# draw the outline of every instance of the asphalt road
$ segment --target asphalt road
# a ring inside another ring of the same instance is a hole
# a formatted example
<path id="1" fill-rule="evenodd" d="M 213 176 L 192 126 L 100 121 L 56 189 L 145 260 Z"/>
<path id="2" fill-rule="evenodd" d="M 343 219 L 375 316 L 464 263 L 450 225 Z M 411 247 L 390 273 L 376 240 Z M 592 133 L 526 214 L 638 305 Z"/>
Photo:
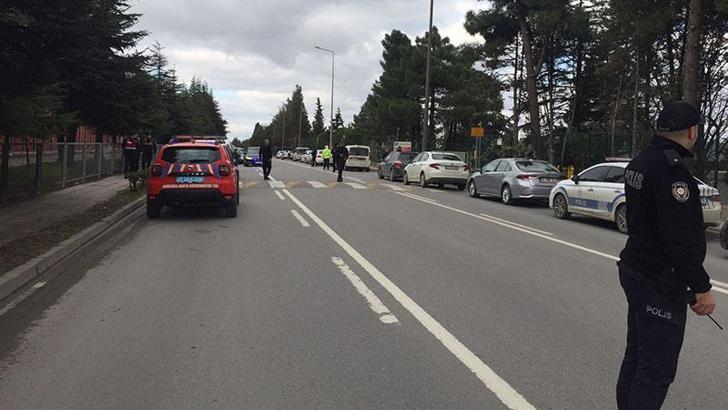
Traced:
<path id="1" fill-rule="evenodd" d="M 334 174 L 291 162 L 275 161 L 271 183 L 262 180 L 257 169 L 241 168 L 243 191 L 237 219 L 219 218 L 211 211 L 172 211 L 159 220 L 138 223 L 116 242 L 81 261 L 66 276 L 43 288 L 0 319 L 0 408 L 530 408 L 614 408 L 614 387 L 624 345 L 626 304 L 617 278 L 615 260 L 626 239 L 609 224 L 585 219 L 558 220 L 540 203 L 507 207 L 494 200 L 468 198 L 464 192 L 451 189 L 425 189 L 377 180 L 376 173 L 348 172 L 345 184 L 336 184 Z M 725 409 L 727 400 L 728 332 L 720 332 L 710 321 L 690 314 L 678 377 L 665 408 Z M 716 280 L 728 282 L 728 254 L 711 240 L 706 267 Z M 728 323 L 728 294 L 717 294 L 717 319 Z"/>

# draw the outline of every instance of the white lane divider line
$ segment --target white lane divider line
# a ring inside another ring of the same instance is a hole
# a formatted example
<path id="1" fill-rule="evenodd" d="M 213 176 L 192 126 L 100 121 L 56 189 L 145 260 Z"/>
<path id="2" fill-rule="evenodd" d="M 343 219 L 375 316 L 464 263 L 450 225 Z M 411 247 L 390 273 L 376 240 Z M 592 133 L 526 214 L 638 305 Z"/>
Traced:
<path id="1" fill-rule="evenodd" d="M 347 185 L 355 189 L 367 189 L 367 187 L 358 183 L 344 183 Z"/>
<path id="2" fill-rule="evenodd" d="M 436 200 L 424 197 L 423 197 L 409 193 L 403 192 L 397 192 L 397 194 L 408 197 L 412 199 L 413 199 L 433 204 L 439 204 Z"/>
<path id="3" fill-rule="evenodd" d="M 280 200 L 285 200 L 285 197 L 279 192 L 281 191 L 276 190 L 274 191 L 277 196 L 278 196 Z"/>
<path id="4" fill-rule="evenodd" d="M 517 223 L 502 219 L 482 213 L 480 215 L 486 218 L 488 218 L 497 221 L 509 224 L 522 228 L 526 229 L 539 233 L 550 236 L 554 236 L 554 234 L 549 232 L 540 230 L 538 229 L 523 225 Z"/>
<path id="5" fill-rule="evenodd" d="M 511 409 L 536 409 L 524 397 L 499 376 L 476 355 L 470 350 L 395 284 L 357 251 L 299 200 L 287 190 L 282 190 L 288 197 L 293 202 L 353 259 L 375 280 L 391 294 L 393 298 L 407 310 L 449 351 L 463 364 L 478 377 L 481 382 L 499 398 L 504 405 Z"/>
<path id="6" fill-rule="evenodd" d="M 317 181 L 306 181 L 314 188 L 327 188 L 327 185 L 321 182 Z"/>
<path id="7" fill-rule="evenodd" d="M 271 180 L 267 182 L 269 182 L 270 187 L 275 189 L 286 188 L 285 183 L 281 181 L 277 181 Z"/>
<path id="8" fill-rule="evenodd" d="M 381 185 L 389 188 L 396 192 L 403 192 L 404 190 L 404 189 L 396 185 L 388 184 L 379 184 Z"/>
<path id="9" fill-rule="evenodd" d="M 303 227 L 310 227 L 310 225 L 303 217 L 299 212 L 295 210 L 291 210 L 292 215 L 300 222 Z"/>
<path id="10" fill-rule="evenodd" d="M 400 322 L 383 303 L 367 286 L 353 270 L 340 258 L 336 257 L 332 257 L 332 261 L 348 279 L 359 293 L 360 295 L 364 297 L 372 311 L 378 315 L 381 322 L 387 324 L 396 324 Z"/>
<path id="11" fill-rule="evenodd" d="M 0 317 L 3 316 L 16 307 L 16 306 L 29 297 L 39 289 L 45 285 L 46 285 L 46 282 L 36 282 L 32 287 L 21 294 L 1 309 L 0 310 Z"/>
<path id="12" fill-rule="evenodd" d="M 615 256 L 569 242 L 552 237 L 527 229 L 516 226 L 511 223 L 502 222 L 484 217 L 467 211 L 430 201 L 421 199 L 415 196 L 399 193 L 397 194 L 404 196 L 446 209 L 468 216 L 478 219 L 486 221 L 511 229 L 548 240 L 557 243 L 599 256 L 615 261 L 619 261 L 619 257 Z"/>

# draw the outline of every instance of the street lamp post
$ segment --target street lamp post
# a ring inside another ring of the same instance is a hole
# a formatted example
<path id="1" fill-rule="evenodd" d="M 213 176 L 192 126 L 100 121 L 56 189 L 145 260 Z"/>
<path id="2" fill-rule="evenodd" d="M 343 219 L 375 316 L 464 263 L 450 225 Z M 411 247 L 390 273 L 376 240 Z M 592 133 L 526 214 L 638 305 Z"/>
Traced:
<path id="1" fill-rule="evenodd" d="M 332 56 L 332 66 L 331 89 L 331 96 L 330 119 L 330 136 L 329 147 L 333 147 L 333 131 L 334 113 L 333 109 L 334 103 L 334 85 L 335 51 L 327 49 L 317 46 L 315 46 L 316 49 L 327 52 L 330 52 Z"/>
<path id="2" fill-rule="evenodd" d="M 431 61 L 432 39 L 433 17 L 433 12 L 434 0 L 430 0 L 429 28 L 428 35 L 428 45 L 426 61 L 426 72 L 425 95 L 425 101 L 423 121 L 422 152 L 427 149 L 428 140 L 430 137 L 429 110 L 431 95 L 430 77 L 431 75 Z"/>
<path id="3" fill-rule="evenodd" d="M 282 150 L 285 144 L 285 134 L 286 116 L 286 111 L 284 107 L 283 112 L 283 116 L 282 133 L 282 137 L 281 135 L 282 141 L 281 148 Z"/>

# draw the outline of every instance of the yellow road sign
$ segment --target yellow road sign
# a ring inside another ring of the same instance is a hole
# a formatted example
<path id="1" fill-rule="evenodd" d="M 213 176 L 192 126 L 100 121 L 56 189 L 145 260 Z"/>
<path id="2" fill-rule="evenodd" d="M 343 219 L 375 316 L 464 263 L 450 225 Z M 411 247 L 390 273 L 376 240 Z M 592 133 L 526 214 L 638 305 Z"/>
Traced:
<path id="1" fill-rule="evenodd" d="M 474 127 L 472 128 L 471 129 L 471 137 L 484 137 L 485 135 L 485 131 L 483 127 Z"/>

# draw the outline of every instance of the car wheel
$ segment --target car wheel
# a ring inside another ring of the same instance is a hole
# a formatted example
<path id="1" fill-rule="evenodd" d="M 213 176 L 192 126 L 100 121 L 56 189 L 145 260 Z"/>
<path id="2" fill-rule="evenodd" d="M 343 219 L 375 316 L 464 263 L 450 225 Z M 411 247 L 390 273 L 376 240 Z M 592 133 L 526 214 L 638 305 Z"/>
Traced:
<path id="1" fill-rule="evenodd" d="M 232 203 L 224 206 L 222 212 L 223 210 L 223 216 L 232 218 L 237 217 L 238 206 L 234 203 Z"/>
<path id="2" fill-rule="evenodd" d="M 405 185 L 410 185 L 410 183 L 407 172 L 404 172 L 403 179 L 404 186 Z"/>
<path id="3" fill-rule="evenodd" d="M 553 208 L 554 214 L 557 218 L 562 219 L 566 219 L 570 217 L 570 213 L 568 210 L 568 204 L 564 195 L 562 194 L 558 194 L 554 197 L 553 204 Z"/>
<path id="4" fill-rule="evenodd" d="M 420 180 L 419 178 L 420 186 L 423 188 L 425 188 L 429 185 L 426 179 L 424 172 L 420 174 Z"/>
<path id="5" fill-rule="evenodd" d="M 161 215 L 163 206 L 157 204 L 147 203 L 146 208 L 147 219 L 156 219 L 160 217 Z"/>
<path id="6" fill-rule="evenodd" d="M 628 233 L 628 227 L 626 209 L 626 205 L 622 203 L 617 209 L 615 213 L 615 223 L 617 224 L 617 228 L 621 233 L 626 234 Z"/>
<path id="7" fill-rule="evenodd" d="M 510 205 L 513 203 L 512 192 L 509 186 L 504 184 L 501 190 L 501 199 L 504 205 Z"/>
<path id="8" fill-rule="evenodd" d="M 391 182 L 395 182 L 396 180 L 394 173 L 394 169 L 390 170 L 389 179 Z"/>
<path id="9" fill-rule="evenodd" d="M 468 184 L 468 193 L 470 197 L 476 198 L 480 196 L 478 192 L 475 184 L 473 180 L 470 180 Z"/>
<path id="10" fill-rule="evenodd" d="M 384 178 L 384 176 L 382 172 L 381 167 L 380 167 L 378 171 L 378 178 L 381 180 L 385 179 Z"/>

